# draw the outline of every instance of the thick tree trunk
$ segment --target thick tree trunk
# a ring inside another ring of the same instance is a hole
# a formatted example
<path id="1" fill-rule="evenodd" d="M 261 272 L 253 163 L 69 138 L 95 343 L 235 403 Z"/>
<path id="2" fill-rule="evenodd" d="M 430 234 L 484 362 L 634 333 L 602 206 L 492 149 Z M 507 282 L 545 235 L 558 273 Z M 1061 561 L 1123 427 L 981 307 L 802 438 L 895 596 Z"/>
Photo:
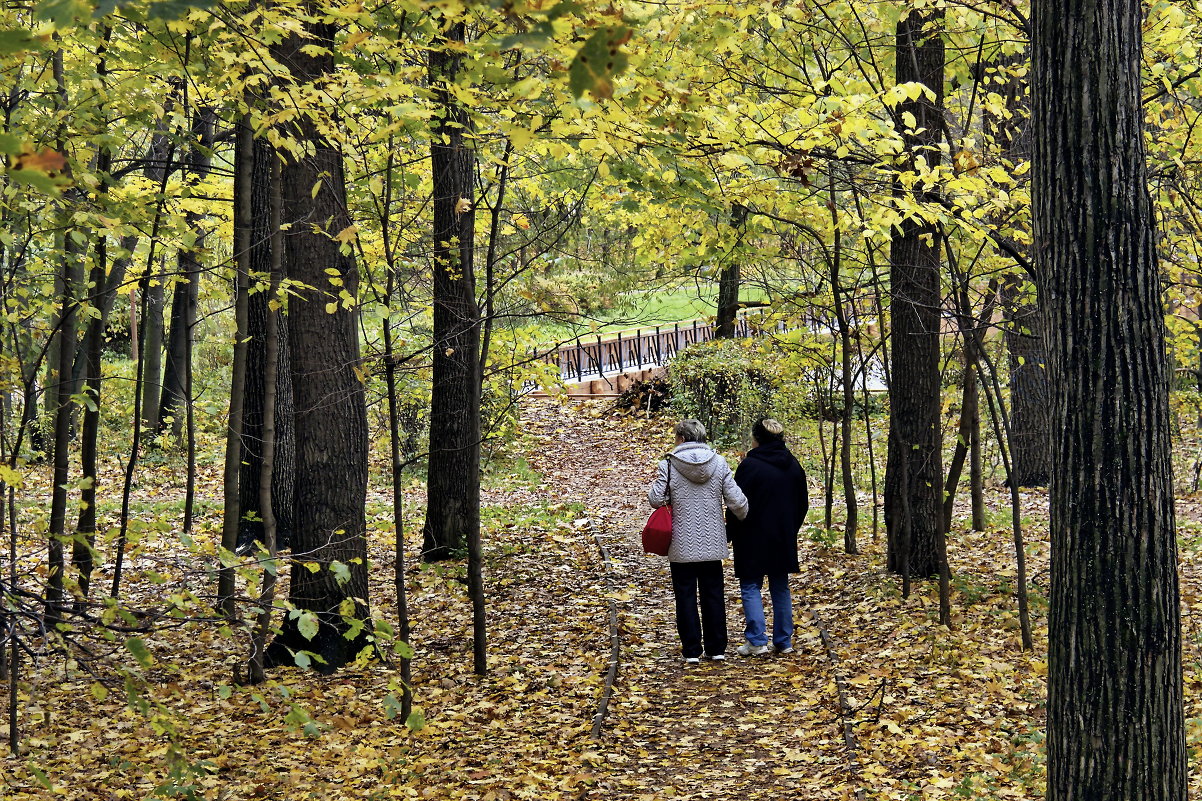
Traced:
<path id="1" fill-rule="evenodd" d="M 301 650 L 317 653 L 316 669 L 330 673 L 354 658 L 367 644 L 370 631 L 365 512 L 369 449 L 364 386 L 358 372 L 360 360 L 357 307 L 342 300 L 343 291 L 356 299 L 359 279 L 357 263 L 334 237 L 350 227 L 342 155 L 337 144 L 326 139 L 313 119 L 301 116 L 288 133 L 309 148 L 308 154 L 286 160 L 281 171 L 284 227 L 284 261 L 288 277 L 308 288 L 298 289 L 289 306 L 290 357 L 295 407 L 296 477 L 292 548 L 304 558 L 291 564 L 289 597 L 292 604 L 320 625 L 313 638 L 306 637 L 296 618 L 289 618 L 267 651 L 267 664 L 293 664 L 295 653 Z M 272 50 L 298 85 L 320 85 L 334 70 L 331 52 L 314 52 L 312 45 L 333 49 L 334 27 L 310 22 L 305 26 L 312 38 L 291 37 Z M 317 563 L 321 568 L 313 572 L 302 563 Z M 330 283 L 332 275 L 341 280 L 341 287 Z"/>
<path id="2" fill-rule="evenodd" d="M 936 576 L 939 572 L 943 477 L 941 463 L 939 343 L 940 273 L 941 265 L 938 231 L 935 225 L 909 217 L 896 227 L 890 251 L 892 380 L 890 384 L 891 428 L 885 483 L 885 507 L 888 538 L 888 569 L 916 576 Z M 912 10 L 897 26 L 896 82 L 922 82 L 936 94 L 933 102 L 923 97 L 897 106 L 898 120 L 907 112 L 914 115 L 917 131 L 902 134 L 913 160 L 919 149 L 929 165 L 938 165 L 940 152 L 935 147 L 942 129 L 944 47 L 940 34 L 942 12 Z M 909 519 L 904 536 L 902 518 L 908 508 Z"/>
<path id="3" fill-rule="evenodd" d="M 1033 4 L 1033 68 L 1034 216 L 1051 383 L 1052 479 L 1050 491 L 1051 568 L 1048 699 L 1048 800 L 1184 801 L 1187 781 L 1179 609 L 1165 331 L 1155 239 L 1155 212 L 1148 189 L 1140 76 L 1143 5 L 1135 0 L 1042 1 Z"/>
<path id="4" fill-rule="evenodd" d="M 277 529 L 277 545 L 282 548 L 290 544 L 293 522 L 296 462 L 293 389 L 289 369 L 288 318 L 282 308 L 270 309 L 270 291 L 258 291 L 249 298 L 249 329 L 248 372 L 243 411 L 242 463 L 244 467 L 240 488 L 241 519 L 238 538 L 239 550 L 246 551 L 256 541 L 264 541 L 259 480 L 262 462 L 267 330 L 273 324 L 279 332 L 276 357 L 279 366 L 275 390 L 275 438 L 272 483 L 273 512 Z M 251 205 L 252 221 L 250 259 L 250 271 L 257 276 L 267 276 L 273 259 L 273 245 L 280 238 L 274 237 L 270 222 L 274 150 L 266 140 L 257 139 L 254 145 Z"/>
<path id="5" fill-rule="evenodd" d="M 473 185 L 475 154 L 464 134 L 468 131 L 469 117 L 442 86 L 453 82 L 460 67 L 459 58 L 443 47 L 431 50 L 429 67 L 431 83 L 437 87 L 440 116 L 435 119 L 431 151 L 434 188 L 434 334 L 427 514 L 423 531 L 423 559 L 430 561 L 452 558 L 466 546 L 479 529 L 480 378 L 478 373 L 479 313 L 474 291 L 473 251 L 474 239 Z M 446 35 L 448 41 L 463 40 L 463 23 L 453 25 Z"/>

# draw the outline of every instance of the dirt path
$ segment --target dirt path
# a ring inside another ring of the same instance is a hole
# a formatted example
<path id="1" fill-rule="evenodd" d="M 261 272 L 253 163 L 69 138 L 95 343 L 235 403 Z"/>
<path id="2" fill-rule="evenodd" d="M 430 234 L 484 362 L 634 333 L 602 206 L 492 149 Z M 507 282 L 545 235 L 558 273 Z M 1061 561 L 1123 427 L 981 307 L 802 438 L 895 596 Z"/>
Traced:
<path id="1" fill-rule="evenodd" d="M 559 501 L 584 504 L 594 528 L 614 559 L 613 594 L 619 602 L 622 651 L 619 676 L 604 728 L 591 759 L 599 782 L 581 798 L 706 798 L 775 799 L 802 790 L 807 798 L 847 798 L 850 775 L 831 663 L 817 631 L 804 612 L 803 576 L 793 578 L 797 652 L 791 655 L 741 659 L 733 651 L 742 641 L 742 621 L 737 582 L 727 562 L 727 624 L 731 639 L 726 661 L 684 666 L 675 629 L 667 560 L 642 554 L 637 535 L 649 511 L 645 496 L 657 460 L 670 443 L 669 421 L 636 422 L 595 416 L 595 408 L 540 402 L 527 408 L 527 427 L 544 444 L 531 458 L 531 465 L 544 476 L 547 492 Z"/>

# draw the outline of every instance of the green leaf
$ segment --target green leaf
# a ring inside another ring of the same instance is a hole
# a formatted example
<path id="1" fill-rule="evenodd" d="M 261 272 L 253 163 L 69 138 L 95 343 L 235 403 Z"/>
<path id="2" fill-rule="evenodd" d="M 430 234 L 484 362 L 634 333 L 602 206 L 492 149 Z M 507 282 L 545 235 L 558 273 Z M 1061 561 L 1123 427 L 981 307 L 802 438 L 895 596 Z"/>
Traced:
<path id="1" fill-rule="evenodd" d="M 309 611 L 303 611 L 299 614 L 297 623 L 298 629 L 302 636 L 311 641 L 318 633 L 320 629 L 320 622 L 316 615 Z"/>
<path id="2" fill-rule="evenodd" d="M 385 712 L 387 719 L 392 720 L 399 716 L 402 710 L 402 705 L 393 693 L 389 693 L 384 699 Z"/>
<path id="3" fill-rule="evenodd" d="M 41 49 L 41 40 L 28 31 L 21 29 L 0 30 L 0 55 L 10 55 L 29 50 Z M 15 155 L 20 152 L 20 140 L 10 134 L 0 135 L 0 150 L 9 155 Z M 10 144 L 8 140 L 16 140 L 16 145 Z"/>
<path id="4" fill-rule="evenodd" d="M 151 4 L 148 10 L 148 16 L 152 19 L 173 20 L 180 19 L 193 9 L 211 9 L 215 4 L 214 0 L 163 0 Z"/>
<path id="5" fill-rule="evenodd" d="M 217 689 L 217 693 L 218 697 L 224 700 L 230 698 L 232 694 L 232 688 L 228 685 L 220 685 Z"/>
<path id="6" fill-rule="evenodd" d="M 97 681 L 92 683 L 90 690 L 92 695 L 97 701 L 102 702 L 106 699 L 109 693 L 108 689 L 104 685 Z"/>
<path id="7" fill-rule="evenodd" d="M 48 194 L 58 194 L 58 186 L 54 178 L 43 171 L 35 169 L 13 169 L 8 174 L 11 180 L 16 184 L 30 187 Z"/>
<path id="8" fill-rule="evenodd" d="M 138 662 L 144 668 L 149 668 L 153 663 L 153 658 L 142 639 L 134 637 L 126 640 L 125 645 Z"/>
<path id="9" fill-rule="evenodd" d="M 330 565 L 330 569 L 339 585 L 344 585 L 349 582 L 351 577 L 348 565 L 337 560 L 333 560 Z"/>
<path id="10" fill-rule="evenodd" d="M 624 72 L 628 63 L 627 55 L 621 51 L 621 46 L 631 37 L 631 30 L 624 25 L 604 27 L 596 32 L 578 51 L 569 68 L 569 85 L 574 96 L 581 97 L 587 90 L 599 99 L 611 97 L 613 93 L 612 78 Z"/>
<path id="11" fill-rule="evenodd" d="M 415 653 L 412 647 L 406 642 L 398 640 L 395 645 L 394 649 L 398 656 L 403 659 L 411 659 L 414 657 Z"/>
<path id="12" fill-rule="evenodd" d="M 28 762 L 27 766 L 31 772 L 42 786 L 45 790 L 53 791 L 54 789 L 53 785 L 44 771 L 39 768 L 34 762 Z"/>
<path id="13" fill-rule="evenodd" d="M 36 5 L 34 11 L 35 19 L 52 21 L 56 28 L 62 29 L 71 27 L 79 17 L 92 15 L 90 5 L 80 0 L 40 0 Z"/>
<path id="14" fill-rule="evenodd" d="M 311 660 L 307 652 L 303 651 L 297 651 L 294 655 L 294 662 L 296 666 L 305 669 L 309 668 L 311 665 Z"/>
<path id="15" fill-rule="evenodd" d="M 424 729 L 426 725 L 426 720 L 422 711 L 418 709 L 414 709 L 405 722 L 406 727 L 415 732 Z"/>

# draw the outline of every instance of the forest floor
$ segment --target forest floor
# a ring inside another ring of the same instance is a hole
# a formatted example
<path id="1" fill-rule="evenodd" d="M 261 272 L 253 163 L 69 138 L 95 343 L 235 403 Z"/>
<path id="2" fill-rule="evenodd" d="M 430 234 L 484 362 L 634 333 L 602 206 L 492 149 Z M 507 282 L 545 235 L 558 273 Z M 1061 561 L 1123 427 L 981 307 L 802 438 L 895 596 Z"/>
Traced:
<path id="1" fill-rule="evenodd" d="M 1023 493 L 1035 649 L 1020 649 L 1007 495 L 992 487 L 989 531 L 973 533 L 957 515 L 948 547 L 953 574 L 953 627 L 939 626 L 936 586 L 917 581 L 908 599 L 883 567 L 883 541 L 872 537 L 870 505 L 862 511 L 861 554 L 849 556 L 819 529 L 807 528 L 801 547 L 802 574 L 793 577 L 796 654 L 738 658 L 742 627 L 737 585 L 728 571 L 726 589 L 731 646 L 726 660 L 685 667 L 678 648 L 666 560 L 641 554 L 638 539 L 655 462 L 670 445 L 670 421 L 610 415 L 596 402 L 530 401 L 524 412 L 526 457 L 487 487 L 483 515 L 489 635 L 487 676 L 472 672 L 471 612 L 461 563 L 418 565 L 421 490 L 409 494 L 406 531 L 415 699 L 425 725 L 412 732 L 396 716 L 396 661 L 359 663 L 330 676 L 276 669 L 266 684 L 243 688 L 230 679 L 246 652 L 246 634 L 203 619 L 146 629 L 141 664 L 119 646 L 100 657 L 44 655 L 18 684 L 23 754 L 0 759 L 1 798 L 125 799 L 158 796 L 214 799 L 597 799 L 1040 799 L 1044 793 L 1043 702 L 1046 668 L 1046 503 L 1041 492 Z M 183 586 L 208 593 L 212 545 L 186 550 L 167 525 L 147 534 L 129 561 L 129 604 L 147 603 Z M 1199 626 L 1191 612 L 1202 589 L 1202 514 L 1195 499 L 1181 499 L 1178 509 L 1182 544 L 1187 713 L 1193 757 L 1202 727 Z M 395 623 L 391 508 L 384 482 L 375 482 L 369 502 L 373 614 Z M 591 736 L 610 663 L 610 604 L 617 610 L 620 651 L 617 681 L 597 738 Z M 139 485 L 149 499 L 178 490 L 166 470 Z M 195 540 L 206 543 L 221 522 L 211 499 Z M 125 689 L 113 662 L 127 656 Z M 1190 790 L 1202 789 L 1196 770 Z"/>

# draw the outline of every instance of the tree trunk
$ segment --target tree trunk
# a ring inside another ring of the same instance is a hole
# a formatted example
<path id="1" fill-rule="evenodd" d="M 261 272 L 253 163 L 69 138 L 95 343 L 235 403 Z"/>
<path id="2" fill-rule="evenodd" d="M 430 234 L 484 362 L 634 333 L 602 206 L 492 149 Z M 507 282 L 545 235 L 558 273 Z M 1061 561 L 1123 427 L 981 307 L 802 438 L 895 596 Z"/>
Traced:
<path id="1" fill-rule="evenodd" d="M 1048 421 L 1048 392 L 1043 332 L 1043 315 L 1038 304 L 1028 292 L 1025 297 L 1019 284 L 1020 276 L 1013 275 L 1002 287 L 1003 308 L 1006 316 L 1005 336 L 1010 376 L 1010 418 L 1013 429 L 1011 458 L 1013 470 L 1011 480 L 1021 487 L 1046 486 L 1049 480 L 1050 461 Z"/>
<path id="2" fill-rule="evenodd" d="M 350 248 L 334 238 L 350 227 L 342 155 L 337 144 L 324 138 L 315 120 L 302 115 L 287 133 L 305 145 L 309 153 L 285 160 L 281 172 L 284 228 L 284 261 L 288 277 L 299 283 L 289 306 L 290 357 L 295 407 L 296 466 L 292 548 L 306 562 L 320 565 L 316 573 L 297 560 L 291 565 L 289 600 L 303 615 L 287 620 L 267 651 L 267 665 L 293 664 L 295 654 L 302 650 L 317 654 L 315 668 L 327 674 L 349 662 L 368 644 L 369 625 L 366 516 L 369 446 L 364 387 L 358 372 L 360 364 L 357 306 L 342 299 L 343 292 L 356 299 L 360 275 Z M 314 86 L 333 73 L 333 25 L 306 22 L 308 37 L 292 36 L 272 49 L 298 86 Z M 318 623 L 316 634 L 308 638 L 300 623 L 303 618 Z M 331 276 L 340 279 L 341 287 L 331 284 Z"/>
<path id="3" fill-rule="evenodd" d="M 238 122 L 234 154 L 233 219 L 235 266 L 235 326 L 231 374 L 230 397 L 224 459 L 223 490 L 224 501 L 221 546 L 223 551 L 233 552 L 237 545 L 240 512 L 238 488 L 242 471 L 240 458 L 242 426 L 246 379 L 250 243 L 251 237 L 251 154 L 253 147 L 253 134 L 249 115 L 244 115 Z M 235 575 L 232 565 L 219 568 L 216 606 L 227 619 L 235 619 Z"/>
<path id="4" fill-rule="evenodd" d="M 1048 408 L 1046 358 L 1043 342 L 1043 316 L 1033 287 L 1023 287 L 1027 277 L 1016 271 L 1005 277 L 1002 283 L 1001 301 L 1006 323 L 1004 330 L 1010 376 L 1010 420 L 1013 435 L 1010 457 L 1012 471 L 1009 479 L 1019 486 L 1046 486 L 1049 479 L 1049 441 L 1047 419 Z M 1016 165 L 1030 158 L 1029 114 L 1030 110 L 1027 73 L 1027 54 L 1020 52 L 1000 55 L 991 65 L 985 89 L 999 94 L 1004 98 L 1007 115 L 983 112 L 983 125 L 1003 158 Z M 1005 220 L 1008 226 L 1024 225 L 1025 218 Z"/>
<path id="5" fill-rule="evenodd" d="M 444 87 L 456 81 L 461 59 L 446 48 L 434 48 L 430 53 L 430 81 L 435 86 L 440 113 L 435 119 L 431 153 L 434 188 L 434 334 L 427 514 L 423 530 L 423 557 L 427 562 L 451 558 L 463 549 L 479 529 L 480 378 L 478 372 L 479 312 L 474 293 L 473 249 L 474 239 L 473 184 L 475 154 L 464 134 L 468 131 L 469 117 Z M 447 41 L 462 41 L 465 25 L 456 22 L 446 33 Z"/>
<path id="6" fill-rule="evenodd" d="M 204 215 L 190 211 L 186 213 L 186 224 L 196 235 L 194 246 L 177 251 L 177 264 L 181 280 L 174 285 L 161 398 L 159 403 L 157 430 L 164 433 L 170 420 L 172 437 L 178 439 L 182 433 L 184 418 L 179 412 L 187 403 L 188 374 L 191 369 L 189 356 L 194 327 L 202 266 L 198 256 L 205 251 L 206 236 Z M 188 179 L 193 182 L 209 172 L 210 160 L 205 151 L 212 144 L 215 115 L 211 109 L 202 108 L 195 113 L 192 130 L 193 147 L 187 155 Z"/>
<path id="7" fill-rule="evenodd" d="M 270 291 L 258 291 L 249 297 L 249 329 L 248 372 L 243 411 L 242 463 L 245 469 L 240 484 L 241 520 L 239 526 L 238 546 L 240 551 L 249 550 L 254 542 L 264 540 L 259 479 L 262 459 L 267 329 L 273 324 L 278 330 L 277 361 L 279 366 L 275 390 L 275 436 L 272 495 L 278 547 L 288 547 L 291 538 L 295 497 L 296 444 L 294 426 L 294 397 L 289 365 L 288 318 L 282 307 L 272 308 Z M 252 169 L 250 271 L 257 276 L 269 274 L 273 259 L 273 245 L 279 242 L 270 227 L 271 189 L 275 151 L 265 139 L 255 139 Z"/>
<path id="8" fill-rule="evenodd" d="M 71 235 L 73 229 L 68 226 L 61 253 L 60 274 L 56 281 L 61 309 L 57 324 L 55 354 L 59 357 L 49 378 L 49 385 L 55 387 L 53 469 L 49 538 L 47 619 L 57 622 L 63 600 L 64 590 L 66 524 L 72 419 L 72 403 L 71 378 L 76 346 L 76 327 L 77 297 L 81 283 L 80 249 Z"/>
<path id="9" fill-rule="evenodd" d="M 747 206 L 737 203 L 732 207 L 731 224 L 736 230 L 736 243 L 732 250 L 728 263 L 724 266 L 720 275 L 714 337 L 719 338 L 731 338 L 735 337 L 741 279 L 740 256 L 738 245 L 742 243 L 748 212 Z"/>
<path id="10" fill-rule="evenodd" d="M 941 259 L 937 226 L 911 217 L 896 226 L 890 251 L 892 376 L 898 379 L 890 383 L 891 431 L 885 482 L 885 504 L 889 570 L 900 573 L 907 564 L 910 576 L 935 577 L 940 571 L 939 547 L 942 485 L 940 413 L 939 324 Z M 944 48 L 940 33 L 943 12 L 912 10 L 897 26 L 896 82 L 922 82 L 936 94 L 933 102 L 924 97 L 897 106 L 898 121 L 907 112 L 914 115 L 917 131 L 902 134 L 910 154 L 911 168 L 919 151 L 931 167 L 939 163 L 937 143 L 942 128 Z M 902 536 L 901 516 L 909 509 L 908 536 Z M 905 196 L 899 185 L 895 191 L 899 198 Z"/>
<path id="11" fill-rule="evenodd" d="M 1050 491 L 1051 575 L 1049 631 L 1047 799 L 1184 801 L 1187 783 L 1179 605 L 1165 331 L 1155 236 L 1155 210 L 1148 190 L 1140 75 L 1143 5 L 1135 0 L 1071 0 L 1033 5 L 1033 204 L 1041 296 L 1046 306 L 1051 403 L 1052 475 Z"/>
<path id="12" fill-rule="evenodd" d="M 101 314 L 95 313 L 90 317 L 84 339 L 84 392 L 88 400 L 83 413 L 80 462 L 81 466 L 81 501 L 73 546 L 72 562 L 76 571 L 81 607 L 89 596 L 91 576 L 94 568 L 94 551 L 97 522 L 96 504 L 99 475 L 98 455 L 100 419 L 103 318 Z M 103 287 L 107 262 L 107 238 L 102 232 L 97 238 L 89 280 L 92 291 L 97 292 Z M 101 170 L 106 173 L 109 168 L 109 154 L 106 150 L 101 156 Z M 94 298 L 94 304 L 100 299 Z"/>
<path id="13" fill-rule="evenodd" d="M 844 302 L 841 278 L 842 258 L 842 238 L 837 206 L 834 179 L 832 172 L 829 193 L 829 205 L 834 233 L 834 239 L 831 264 L 832 295 L 839 337 L 840 369 L 840 381 L 842 389 L 842 401 L 840 447 L 841 480 L 845 505 L 844 549 L 847 554 L 857 554 L 858 508 L 852 465 L 852 446 L 851 437 L 854 408 L 854 387 L 851 351 L 852 347 L 851 324 Z"/>
<path id="14" fill-rule="evenodd" d="M 274 514 L 273 477 L 275 446 L 276 393 L 279 370 L 279 349 L 280 333 L 276 314 L 268 314 L 264 338 L 262 438 L 259 478 L 259 507 L 262 511 L 262 528 L 264 545 L 269 562 L 262 575 L 262 591 L 258 602 L 259 612 L 252 637 L 252 652 L 248 663 L 247 678 L 250 684 L 260 684 L 264 679 L 266 641 L 271 624 L 277 575 L 275 564 L 277 553 L 277 528 Z M 273 297 L 278 290 L 281 275 L 282 247 L 281 239 L 282 201 L 280 181 L 281 170 L 278 160 L 272 163 L 269 221 L 272 243 L 272 261 L 270 266 L 267 294 Z"/>
<path id="15" fill-rule="evenodd" d="M 163 347 L 165 292 L 165 278 L 161 262 L 155 273 L 148 274 L 142 282 L 144 316 L 141 322 L 141 353 L 143 361 L 142 408 L 143 429 L 150 437 L 157 430 L 159 401 L 162 388 Z"/>

